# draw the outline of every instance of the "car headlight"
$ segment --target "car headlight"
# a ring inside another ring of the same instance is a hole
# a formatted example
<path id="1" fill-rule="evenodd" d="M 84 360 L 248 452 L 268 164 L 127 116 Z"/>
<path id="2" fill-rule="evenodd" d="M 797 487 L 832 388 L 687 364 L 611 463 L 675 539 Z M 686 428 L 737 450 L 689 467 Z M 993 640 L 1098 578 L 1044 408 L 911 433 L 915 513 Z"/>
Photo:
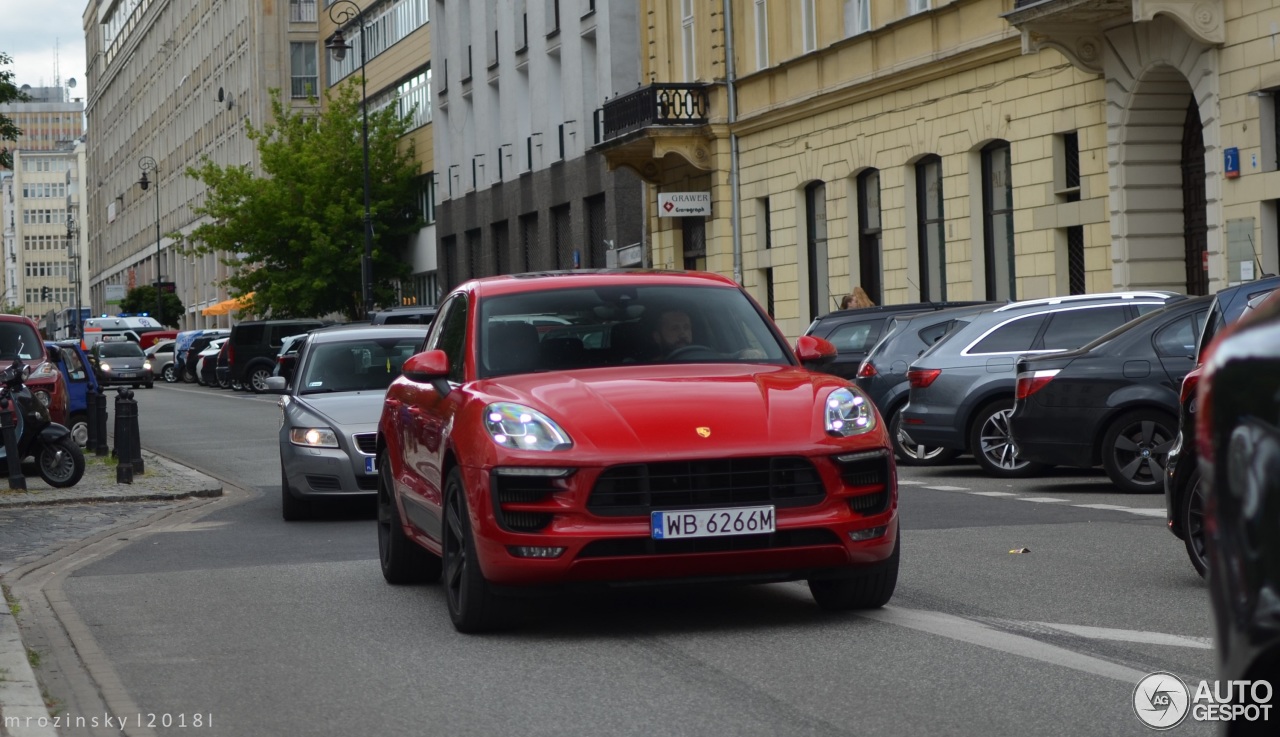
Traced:
<path id="1" fill-rule="evenodd" d="M 336 434 L 330 428 L 323 427 L 319 428 L 290 428 L 290 440 L 293 444 L 308 447 L 320 447 L 335 448 L 339 447 Z"/>
<path id="2" fill-rule="evenodd" d="M 100 364 L 100 367 L 102 371 L 110 371 L 111 369 L 110 365 L 104 362 Z"/>
<path id="3" fill-rule="evenodd" d="M 570 438 L 557 424 L 544 414 L 519 404 L 501 402 L 489 405 L 485 410 L 484 424 L 494 442 L 503 447 L 525 450 L 537 450 L 548 451 L 570 449 L 573 444 Z"/>
<path id="4" fill-rule="evenodd" d="M 38 390 L 34 392 L 36 398 L 40 401 L 43 406 L 48 407 L 51 403 L 51 395 L 46 391 L 42 390 Z"/>
<path id="5" fill-rule="evenodd" d="M 142 368 L 146 371 L 150 371 L 152 368 L 152 364 L 148 361 L 144 361 Z"/>
<path id="6" fill-rule="evenodd" d="M 51 362 L 45 361 L 39 365 L 39 367 L 29 374 L 28 379 L 35 380 L 47 379 L 56 377 L 59 371 Z"/>
<path id="7" fill-rule="evenodd" d="M 830 393 L 826 399 L 824 429 L 830 435 L 838 437 L 848 437 L 868 432 L 875 427 L 875 414 L 871 402 L 860 392 L 846 388 L 840 388 Z"/>

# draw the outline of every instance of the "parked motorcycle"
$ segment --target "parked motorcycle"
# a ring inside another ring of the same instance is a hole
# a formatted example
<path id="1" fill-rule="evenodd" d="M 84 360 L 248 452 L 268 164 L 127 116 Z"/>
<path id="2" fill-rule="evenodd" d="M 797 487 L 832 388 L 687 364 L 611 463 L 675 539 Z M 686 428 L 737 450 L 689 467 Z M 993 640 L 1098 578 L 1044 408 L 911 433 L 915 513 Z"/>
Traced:
<path id="1" fill-rule="evenodd" d="M 14 430 L 18 454 L 22 458 L 35 457 L 41 479 L 52 487 L 63 488 L 73 486 L 82 478 L 85 468 L 85 460 L 81 449 L 72 437 L 69 428 L 52 421 L 48 408 L 35 398 L 25 382 L 30 369 L 20 360 L 16 360 L 0 373 L 0 406 L 6 398 L 15 421 Z M 6 445 L 0 440 L 0 463 L 8 463 Z"/>

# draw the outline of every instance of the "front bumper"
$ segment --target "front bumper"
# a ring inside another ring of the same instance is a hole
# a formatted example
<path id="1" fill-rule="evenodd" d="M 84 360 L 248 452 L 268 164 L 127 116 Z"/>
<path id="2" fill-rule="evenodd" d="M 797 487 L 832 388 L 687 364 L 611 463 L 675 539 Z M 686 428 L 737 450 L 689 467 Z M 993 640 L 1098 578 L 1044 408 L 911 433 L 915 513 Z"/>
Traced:
<path id="1" fill-rule="evenodd" d="M 588 509 L 587 502 L 605 468 L 576 468 L 570 477 L 556 480 L 555 490 L 535 502 L 502 501 L 490 469 L 462 467 L 480 564 L 486 579 L 497 586 L 520 587 L 572 584 L 643 584 L 717 580 L 762 582 L 851 575 L 879 564 L 891 557 L 898 537 L 897 481 L 891 453 L 883 449 L 877 457 L 884 469 L 882 478 L 847 474 L 830 457 L 811 458 L 826 490 L 819 501 L 801 506 L 777 505 L 774 534 L 667 540 L 652 540 L 648 513 L 605 514 L 598 508 Z M 530 533 L 513 530 L 510 521 L 520 514 L 546 514 L 546 526 Z M 564 548 L 555 558 L 520 557 L 517 547 Z M 686 507 L 653 507 L 654 511 L 750 506 L 755 504 L 707 503 Z M 880 534 L 867 540 L 853 540 L 849 534 L 876 529 Z"/>
<path id="2" fill-rule="evenodd" d="M 113 371 L 101 372 L 98 377 L 99 383 L 105 386 L 120 385 L 151 384 L 155 380 L 150 371 L 139 368 L 126 371 Z"/>
<path id="3" fill-rule="evenodd" d="M 373 459 L 353 448 L 350 452 L 344 448 L 314 448 L 295 445 L 284 436 L 280 442 L 282 468 L 294 495 L 301 498 L 324 498 L 373 496 L 377 490 L 377 471 L 367 472 L 367 459 Z"/>

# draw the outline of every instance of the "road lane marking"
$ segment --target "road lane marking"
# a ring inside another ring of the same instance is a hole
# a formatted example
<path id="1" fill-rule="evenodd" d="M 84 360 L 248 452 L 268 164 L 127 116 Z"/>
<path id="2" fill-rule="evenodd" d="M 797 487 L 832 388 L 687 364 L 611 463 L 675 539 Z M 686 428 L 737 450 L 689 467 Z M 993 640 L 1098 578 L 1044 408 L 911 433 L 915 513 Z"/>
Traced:
<path id="1" fill-rule="evenodd" d="M 1112 679 L 1131 685 L 1140 681 L 1147 673 L 1020 635 L 1004 632 L 974 621 L 943 613 L 886 606 L 878 610 L 860 612 L 858 616 L 948 638 L 1046 663 Z"/>
<path id="2" fill-rule="evenodd" d="M 1209 650 L 1213 649 L 1213 639 L 1208 637 L 1194 637 L 1146 631 L 1039 622 L 1032 622 L 1033 625 L 1060 631 L 1090 639 L 1173 646 Z"/>
<path id="3" fill-rule="evenodd" d="M 1132 508 L 1122 506 L 1107 504 L 1078 504 L 1073 506 L 1081 508 L 1095 509 L 1117 511 L 1127 511 Z"/>
<path id="4" fill-rule="evenodd" d="M 903 479 L 899 478 L 898 482 L 900 486 L 901 485 L 923 485 L 928 482 L 920 480 Z"/>
<path id="5" fill-rule="evenodd" d="M 1027 502 L 1048 503 L 1068 502 L 1069 499 L 1049 497 L 1019 497 L 1018 500 Z"/>
<path id="6" fill-rule="evenodd" d="M 971 494 L 976 495 L 990 497 L 1016 497 L 1016 493 L 993 491 L 988 491 L 984 492 L 970 492 Z"/>
<path id="7" fill-rule="evenodd" d="M 1165 517 L 1167 513 L 1164 508 L 1128 508 L 1125 511 L 1135 514 L 1154 517 Z"/>
<path id="8" fill-rule="evenodd" d="M 925 486 L 926 489 L 942 491 L 968 491 L 968 487 L 964 487 L 941 485 L 931 485 L 929 486 Z"/>

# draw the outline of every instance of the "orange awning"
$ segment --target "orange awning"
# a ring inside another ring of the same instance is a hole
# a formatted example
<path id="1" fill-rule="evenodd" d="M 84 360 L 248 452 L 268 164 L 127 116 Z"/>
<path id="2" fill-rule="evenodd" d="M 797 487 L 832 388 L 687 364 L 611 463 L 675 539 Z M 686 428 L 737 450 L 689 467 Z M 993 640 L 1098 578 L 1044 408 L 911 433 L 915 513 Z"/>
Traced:
<path id="1" fill-rule="evenodd" d="M 229 314 L 230 312 L 244 309 L 250 306 L 254 293 L 248 293 L 240 297 L 224 300 L 201 310 L 201 314 L 205 316 L 217 316 Z"/>

